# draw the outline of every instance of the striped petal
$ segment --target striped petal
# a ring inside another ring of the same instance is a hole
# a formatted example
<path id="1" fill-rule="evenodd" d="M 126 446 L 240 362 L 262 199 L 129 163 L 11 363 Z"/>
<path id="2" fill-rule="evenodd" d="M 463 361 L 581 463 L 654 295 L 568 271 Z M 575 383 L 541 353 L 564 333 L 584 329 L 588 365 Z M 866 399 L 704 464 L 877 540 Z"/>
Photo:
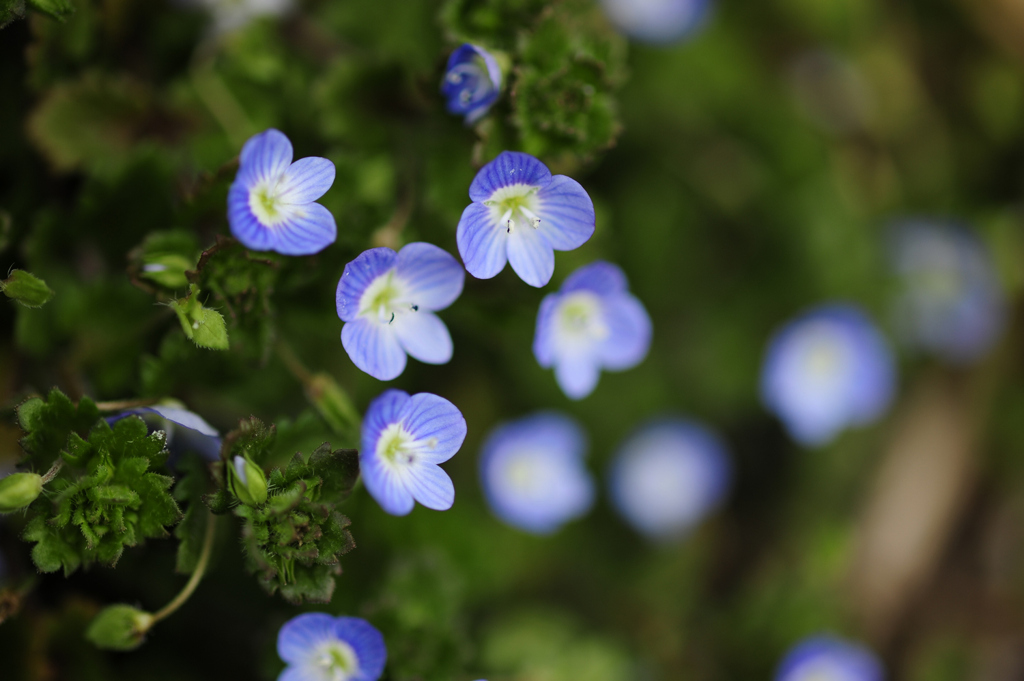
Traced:
<path id="1" fill-rule="evenodd" d="M 646 356 L 650 346 L 652 333 L 652 325 L 649 315 L 638 299 L 628 294 L 615 295 L 604 300 L 604 319 L 609 331 L 609 335 L 600 346 L 598 353 L 605 368 L 613 370 L 624 370 L 639 364 Z"/>
<path id="2" fill-rule="evenodd" d="M 364 251 L 354 260 L 347 264 L 339 281 L 336 293 L 336 305 L 338 314 L 342 321 L 349 322 L 355 320 L 358 315 L 360 301 L 364 292 L 376 278 L 380 276 L 393 266 L 396 258 L 395 252 L 388 248 L 381 247 Z"/>
<path id="3" fill-rule="evenodd" d="M 420 393 L 415 395 L 403 406 L 402 419 L 404 425 L 418 442 L 430 442 L 432 446 L 420 455 L 423 461 L 436 464 L 446 461 L 455 455 L 464 442 L 467 432 L 467 424 L 459 409 L 449 401 L 439 396 L 429 393 Z"/>
<path id="4" fill-rule="evenodd" d="M 536 158 L 526 153 L 504 151 L 479 171 L 471 184 L 469 191 L 470 198 L 475 202 L 487 201 L 497 189 L 516 184 L 523 184 L 542 187 L 547 185 L 551 180 L 551 174 L 548 168 Z"/>
<path id="5" fill-rule="evenodd" d="M 289 166 L 281 178 L 277 191 L 277 198 L 281 201 L 288 204 L 306 204 L 317 200 L 331 187 L 335 179 L 336 171 L 334 164 L 327 159 L 318 157 L 308 157 L 299 160 Z"/>
<path id="6" fill-rule="evenodd" d="M 232 235 L 247 248 L 259 251 L 270 250 L 274 244 L 274 236 L 271 230 L 261 223 L 257 219 L 250 209 L 249 200 L 250 193 L 248 185 L 240 179 L 236 180 L 229 189 L 227 217 Z"/>
<path id="7" fill-rule="evenodd" d="M 421 310 L 437 311 L 447 308 L 458 298 L 463 289 L 465 274 L 463 269 L 455 258 L 446 251 L 432 244 L 417 242 L 408 244 L 398 253 L 396 261 L 396 275 L 406 283 L 408 301 L 419 306 Z"/>
<path id="8" fill-rule="evenodd" d="M 599 378 L 599 365 L 591 358 L 574 356 L 561 358 L 555 366 L 555 374 L 556 380 L 563 391 L 569 398 L 576 400 L 582 399 L 590 394 L 596 386 Z"/>
<path id="9" fill-rule="evenodd" d="M 425 310 L 414 312 L 408 312 L 397 316 L 391 325 L 403 350 L 419 361 L 431 364 L 445 364 L 451 359 L 453 352 L 453 343 L 446 326 L 435 314 Z"/>
<path id="10" fill-rule="evenodd" d="M 457 242 L 459 251 L 468 272 L 475 277 L 481 279 L 493 278 L 504 268 L 508 259 L 507 246 L 509 235 L 506 230 L 498 227 L 494 222 L 491 209 L 482 203 L 473 203 L 464 210 L 457 229 Z"/>
<path id="11" fill-rule="evenodd" d="M 538 206 L 537 213 L 541 220 L 541 228 L 550 246 L 559 251 L 573 250 L 588 241 L 595 231 L 596 218 L 592 200 L 582 186 L 573 179 L 563 175 L 557 175 L 552 178 L 550 183 L 539 191 L 537 195 Z"/>
<path id="12" fill-rule="evenodd" d="M 269 129 L 250 138 L 244 145 L 240 155 L 239 162 L 240 171 L 237 179 L 245 182 L 247 187 L 257 182 L 275 180 L 281 176 L 291 163 L 293 155 L 292 145 L 286 136 L 276 129 Z"/>
<path id="13" fill-rule="evenodd" d="M 391 380 L 399 376 L 404 370 L 407 360 L 406 355 L 392 327 L 388 325 L 361 318 L 345 324 L 342 329 L 341 338 L 343 346 L 354 364 L 362 371 L 380 380 Z"/>
<path id="14" fill-rule="evenodd" d="M 601 295 L 606 295 L 628 291 L 628 283 L 625 275 L 621 268 L 614 264 L 603 261 L 597 261 L 579 268 L 573 272 L 563 283 L 560 289 L 561 294 L 579 290 L 588 290 Z"/>
<path id="15" fill-rule="evenodd" d="M 292 665 L 300 665 L 306 660 L 312 649 L 325 641 L 334 639 L 335 619 L 329 615 L 320 613 L 306 613 L 298 616 L 288 621 L 279 631 L 277 643 L 277 651 L 282 660 Z"/>
<path id="16" fill-rule="evenodd" d="M 450 509 L 454 502 L 455 493 L 454 486 L 449 476 L 437 465 L 424 462 L 417 463 L 401 469 L 401 476 L 403 483 L 414 499 L 427 508 L 441 511 Z"/>
<path id="17" fill-rule="evenodd" d="M 552 248 L 547 242 L 541 230 L 530 227 L 522 227 L 513 231 L 508 237 L 507 253 L 509 262 L 514 270 L 526 284 L 536 287 L 542 287 L 550 281 L 554 270 L 554 253 Z"/>
<path id="18" fill-rule="evenodd" d="M 385 464 L 374 453 L 368 455 L 364 453 L 360 458 L 361 471 L 364 483 L 369 493 L 380 505 L 384 511 L 392 515 L 401 516 L 409 514 L 414 506 L 414 498 L 395 469 Z"/>
<path id="19" fill-rule="evenodd" d="M 300 206 L 291 207 L 289 218 L 269 229 L 272 235 L 272 250 L 285 255 L 312 255 L 322 250 L 335 241 L 337 230 L 333 215 L 321 205 L 316 203 L 310 203 Z"/>

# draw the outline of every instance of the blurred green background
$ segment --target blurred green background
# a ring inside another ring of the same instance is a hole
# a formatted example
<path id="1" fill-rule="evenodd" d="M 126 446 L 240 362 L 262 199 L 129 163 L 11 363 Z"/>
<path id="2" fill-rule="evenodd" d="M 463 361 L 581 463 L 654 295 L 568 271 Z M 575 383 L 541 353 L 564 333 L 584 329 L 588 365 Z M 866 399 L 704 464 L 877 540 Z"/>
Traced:
<path id="1" fill-rule="evenodd" d="M 385 386 L 354 368 L 341 347 L 333 294 L 344 265 L 366 248 L 425 240 L 456 254 L 455 231 L 475 171 L 502 149 L 524 149 L 580 181 L 595 201 L 598 231 L 582 249 L 557 255 L 555 278 L 545 291 L 528 288 L 508 269 L 492 280 L 467 279 L 464 295 L 442 315 L 453 335 L 456 356 L 444 367 L 411 362 L 394 387 L 439 393 L 460 407 L 470 427 L 466 445 L 446 467 L 458 490 L 453 510 L 390 518 L 362 489 L 343 505 L 356 541 L 330 605 L 304 608 L 366 617 L 383 631 L 390 655 L 386 680 L 563 681 L 766 679 L 787 649 L 802 637 L 826 630 L 866 642 L 880 653 L 893 680 L 1024 679 L 1024 332 L 1016 313 L 999 347 L 974 366 L 954 368 L 915 353 L 901 353 L 899 402 L 884 421 L 815 451 L 798 448 L 758 401 L 758 376 L 766 339 L 778 325 L 809 305 L 832 300 L 857 301 L 887 329 L 892 288 L 882 236 L 888 221 L 903 216 L 936 216 L 967 222 L 989 246 L 1017 313 L 1024 284 L 1024 11 L 1014 0 L 780 0 L 716 3 L 704 30 L 682 44 L 660 47 L 626 43 L 588 0 L 308 0 L 281 17 L 261 17 L 222 33 L 202 8 L 161 0 L 78 0 L 42 2 L 61 18 L 4 0 L 0 37 L 0 266 L 25 269 L 44 279 L 57 296 L 40 310 L 0 301 L 0 462 L 10 468 L 20 456 L 14 406 L 57 385 L 70 396 L 110 400 L 175 396 L 225 433 L 250 414 L 277 425 L 280 460 L 325 441 L 346 444 L 317 411 L 305 371 L 333 376 L 362 410 Z M 156 609 L 181 589 L 172 540 L 150 540 L 111 568 L 37 576 L 24 591 L 3 591 L 0 648 L 4 679 L 273 679 L 282 667 L 273 646 L 279 626 L 301 610 L 263 592 L 241 564 L 234 518 L 223 517 L 212 570 L 191 600 L 132 654 L 102 653 L 81 634 L 99 607 L 118 601 Z M 565 410 L 591 434 L 590 466 L 603 489 L 607 462 L 622 439 L 647 417 L 676 413 L 705 421 L 723 435 L 734 455 L 736 478 L 727 506 L 681 543 L 655 546 L 635 535 L 601 499 L 590 516 L 545 539 L 507 528 L 489 514 L 477 481 L 478 446 L 493 424 L 543 408 Z M 338 220 L 338 241 L 316 256 L 245 265 L 208 303 L 226 312 L 232 347 L 227 353 L 197 348 L 182 334 L 165 289 L 139 277 L 139 262 L 162 247 L 196 256 L 226 230 L 225 199 L 242 143 L 269 126 L 287 133 L 298 156 L 323 155 L 336 163 L 338 180 L 321 201 Z M 634 371 L 604 374 L 594 395 L 578 403 L 567 400 L 530 352 L 537 305 L 573 268 L 599 258 L 620 263 L 655 323 L 652 351 Z M 504 53 L 512 66 L 502 98 L 476 129 L 446 113 L 438 88 L 448 53 L 466 39 Z M 0 519 L 0 544 L 10 585 L 34 575 L 18 514 Z"/>

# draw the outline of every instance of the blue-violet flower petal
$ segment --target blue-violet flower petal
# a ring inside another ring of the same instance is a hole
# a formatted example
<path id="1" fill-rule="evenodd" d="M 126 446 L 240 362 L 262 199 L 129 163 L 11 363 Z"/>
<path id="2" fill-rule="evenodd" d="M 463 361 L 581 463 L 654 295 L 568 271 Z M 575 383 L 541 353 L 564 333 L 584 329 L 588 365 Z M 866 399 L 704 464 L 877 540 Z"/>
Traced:
<path id="1" fill-rule="evenodd" d="M 383 635 L 366 620 L 353 617 L 336 617 L 323 613 L 306 613 L 289 620 L 279 631 L 277 646 L 278 654 L 289 666 L 278 676 L 278 681 L 377 681 L 383 673 L 387 655 Z"/>
<path id="2" fill-rule="evenodd" d="M 449 476 L 437 465 L 450 459 L 462 445 L 467 432 L 466 423 L 460 411 L 448 400 L 429 393 L 412 395 L 398 390 L 387 390 L 368 406 L 362 427 L 360 458 L 361 473 L 367 489 L 385 511 L 393 515 L 406 515 L 413 509 L 414 501 L 434 510 L 447 510 L 454 503 L 454 487 Z"/>
<path id="3" fill-rule="evenodd" d="M 457 229 L 458 248 L 467 269 L 475 278 L 493 278 L 509 263 L 520 278 L 531 286 L 540 287 L 549 282 L 554 270 L 554 250 L 572 250 L 586 242 L 595 230 L 595 212 L 590 197 L 578 182 L 566 176 L 552 176 L 546 165 L 526 153 L 505 151 L 481 169 L 470 186 L 469 194 L 473 202 L 464 210 Z"/>
<path id="4" fill-rule="evenodd" d="M 776 672 L 775 681 L 816 681 L 820 680 L 837 681 L 883 681 L 885 676 L 881 663 L 875 654 L 864 646 L 826 635 L 820 635 L 806 639 L 790 650 L 781 662 Z"/>
<path id="5" fill-rule="evenodd" d="M 573 399 L 580 399 L 590 394 L 596 386 L 601 369 L 617 371 L 630 368 L 640 363 L 649 351 L 652 333 L 652 323 L 642 303 L 629 293 L 626 277 L 618 266 L 602 261 L 598 261 L 580 268 L 567 278 L 559 291 L 545 297 L 539 308 L 533 350 L 540 365 L 545 368 L 554 367 L 556 379 L 565 394 Z"/>
<path id="6" fill-rule="evenodd" d="M 473 124 L 485 114 L 499 97 L 502 81 L 502 72 L 495 58 L 483 48 L 468 43 L 462 45 L 453 52 L 448 61 L 441 87 L 441 91 L 447 101 L 448 112 L 458 115 L 464 115 L 466 124 Z"/>
<path id="7" fill-rule="evenodd" d="M 480 462 L 480 475 L 486 498 L 493 513 L 505 523 L 534 534 L 551 534 L 567 522 L 582 516 L 591 508 L 595 496 L 593 479 L 583 463 L 588 444 L 582 428 L 571 418 L 557 413 L 542 412 L 496 427 L 483 444 Z"/>
<path id="8" fill-rule="evenodd" d="M 407 354 L 425 363 L 444 364 L 450 360 L 453 352 L 452 340 L 446 326 L 434 313 L 450 306 L 461 293 L 464 281 L 464 271 L 455 258 L 442 249 L 427 243 L 410 243 L 397 252 L 384 247 L 367 250 L 346 266 L 337 288 L 336 301 L 338 316 L 345 322 L 341 335 L 343 347 L 359 369 L 381 380 L 390 380 L 400 375 L 405 367 Z"/>
<path id="9" fill-rule="evenodd" d="M 269 129 L 249 139 L 243 147 L 239 162 L 239 170 L 228 194 L 228 218 L 232 234 L 246 247 L 255 250 L 269 250 L 288 255 L 307 255 L 317 253 L 336 240 L 336 223 L 330 212 L 316 201 L 331 187 L 335 177 L 335 166 L 329 160 L 317 157 L 304 158 L 292 163 L 293 150 L 289 139 L 278 130 Z"/>

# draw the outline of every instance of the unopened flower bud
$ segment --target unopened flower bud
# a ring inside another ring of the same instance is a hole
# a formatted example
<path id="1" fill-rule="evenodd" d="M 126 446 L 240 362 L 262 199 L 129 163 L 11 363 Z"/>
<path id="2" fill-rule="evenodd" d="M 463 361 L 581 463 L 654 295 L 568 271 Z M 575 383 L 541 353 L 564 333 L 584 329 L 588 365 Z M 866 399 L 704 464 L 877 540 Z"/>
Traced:
<path id="1" fill-rule="evenodd" d="M 153 615 L 127 605 L 112 605 L 102 610 L 92 621 L 86 632 L 86 637 L 98 647 L 104 649 L 126 651 L 135 649 L 143 642 L 145 635 L 153 624 Z"/>
<path id="2" fill-rule="evenodd" d="M 267 482 L 266 477 L 262 469 L 247 458 L 242 456 L 235 456 L 232 462 L 233 465 L 228 466 L 231 492 L 244 504 L 251 506 L 256 506 L 265 502 L 267 498 Z"/>
<path id="3" fill-rule="evenodd" d="M 9 513 L 25 507 L 32 503 L 39 495 L 43 486 L 42 477 L 38 474 L 27 472 L 21 472 L 12 474 L 0 479 L 0 513 Z"/>

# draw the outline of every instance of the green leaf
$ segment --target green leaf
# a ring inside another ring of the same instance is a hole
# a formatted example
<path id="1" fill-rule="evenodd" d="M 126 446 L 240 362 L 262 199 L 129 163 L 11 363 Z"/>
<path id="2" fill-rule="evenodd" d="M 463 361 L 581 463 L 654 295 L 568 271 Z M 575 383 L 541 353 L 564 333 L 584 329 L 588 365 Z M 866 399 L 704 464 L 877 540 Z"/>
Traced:
<path id="1" fill-rule="evenodd" d="M 68 0 L 28 0 L 29 5 L 35 9 L 52 17 L 61 21 L 75 12 L 75 6 Z"/>
<path id="2" fill-rule="evenodd" d="M 21 441 L 22 447 L 30 454 L 30 460 L 36 469 L 45 470 L 50 467 L 68 443 L 71 433 L 86 434 L 99 419 L 99 412 L 92 400 L 84 397 L 76 407 L 62 392 L 55 388 L 50 392 L 45 402 L 40 398 L 31 398 L 17 407 L 19 426 L 28 433 Z"/>
<path id="3" fill-rule="evenodd" d="M 183 330 L 187 336 L 198 346 L 218 350 L 225 350 L 229 348 L 228 336 L 224 317 L 217 311 L 203 306 L 197 299 L 199 291 L 197 287 L 192 286 L 188 296 L 171 302 L 171 306 L 177 314 Z"/>
<path id="4" fill-rule="evenodd" d="M 23 270 L 13 270 L 8 278 L 0 282 L 0 290 L 8 297 L 26 307 L 33 308 L 40 308 L 54 296 L 54 292 L 48 287 L 44 281 Z"/>
<path id="5" fill-rule="evenodd" d="M 146 634 L 153 623 L 153 615 L 128 605 L 113 605 L 105 608 L 96 616 L 86 631 L 86 637 L 98 647 L 103 649 L 123 651 L 133 650 L 143 643 Z"/>
<path id="6" fill-rule="evenodd" d="M 12 22 L 18 19 L 24 18 L 25 12 L 25 0 L 0 0 L 0 30 Z"/>
<path id="7" fill-rule="evenodd" d="M 63 533 L 54 528 L 48 527 L 43 517 L 37 516 L 28 523 L 23 534 L 23 540 L 30 542 L 37 542 L 32 551 L 32 560 L 40 571 L 45 573 L 57 571 L 63 567 L 65 576 L 69 575 L 77 569 L 81 562 L 76 547 L 64 539 Z"/>

